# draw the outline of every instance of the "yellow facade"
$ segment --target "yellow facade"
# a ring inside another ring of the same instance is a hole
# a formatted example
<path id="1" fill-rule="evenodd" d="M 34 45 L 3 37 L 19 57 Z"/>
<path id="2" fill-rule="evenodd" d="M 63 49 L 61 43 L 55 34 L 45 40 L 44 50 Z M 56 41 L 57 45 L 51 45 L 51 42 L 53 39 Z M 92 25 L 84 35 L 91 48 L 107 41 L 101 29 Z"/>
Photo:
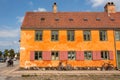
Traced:
<path id="1" fill-rule="evenodd" d="M 116 50 L 119 50 L 120 48 L 120 42 L 117 42 L 115 43 L 114 31 L 112 30 L 107 30 L 107 41 L 100 41 L 99 38 L 99 30 L 91 30 L 91 41 L 84 41 L 83 34 L 83 30 L 75 30 L 75 40 L 73 41 L 67 41 L 67 31 L 66 29 L 62 30 L 60 28 L 59 33 L 59 40 L 57 41 L 51 41 L 51 30 L 46 29 L 44 30 L 43 31 L 43 40 L 41 41 L 36 41 L 35 38 L 35 30 L 31 30 L 23 29 L 21 31 L 21 41 L 20 45 L 21 49 L 20 52 L 20 67 L 26 67 L 26 65 L 35 65 L 39 67 L 45 67 L 54 66 L 52 67 L 58 66 L 58 65 L 60 61 L 58 60 L 49 61 L 37 60 L 30 61 L 30 51 L 67 51 L 71 50 L 76 51 L 103 51 L 101 50 L 113 51 L 113 53 L 114 59 L 112 60 L 86 60 L 82 61 L 72 60 L 63 61 L 64 64 L 68 63 L 72 65 L 73 67 L 77 67 L 77 66 L 81 67 L 90 66 L 90 67 L 94 66 L 101 67 L 104 62 L 111 62 L 114 66 L 114 67 L 118 66 L 116 64 Z"/>

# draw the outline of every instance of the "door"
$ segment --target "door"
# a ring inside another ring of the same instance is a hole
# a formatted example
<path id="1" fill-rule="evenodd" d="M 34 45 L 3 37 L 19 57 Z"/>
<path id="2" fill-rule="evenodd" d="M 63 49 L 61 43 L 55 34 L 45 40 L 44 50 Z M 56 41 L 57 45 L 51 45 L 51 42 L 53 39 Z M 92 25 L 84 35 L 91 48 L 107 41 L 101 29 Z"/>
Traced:
<path id="1" fill-rule="evenodd" d="M 120 51 L 117 51 L 117 62 L 118 66 L 117 64 L 119 70 L 120 68 Z"/>

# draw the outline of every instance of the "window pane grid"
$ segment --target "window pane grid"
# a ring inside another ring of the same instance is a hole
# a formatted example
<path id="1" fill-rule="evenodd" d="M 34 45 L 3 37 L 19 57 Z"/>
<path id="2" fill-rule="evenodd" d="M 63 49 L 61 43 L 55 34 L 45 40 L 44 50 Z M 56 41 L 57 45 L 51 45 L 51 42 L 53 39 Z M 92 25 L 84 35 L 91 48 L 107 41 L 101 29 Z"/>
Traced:
<path id="1" fill-rule="evenodd" d="M 35 40 L 41 41 L 42 40 L 42 36 L 43 32 L 41 31 L 36 31 L 35 38 Z"/>
<path id="2" fill-rule="evenodd" d="M 56 51 L 52 51 L 52 60 L 59 60 L 59 54 L 58 53 L 60 52 Z"/>
<path id="3" fill-rule="evenodd" d="M 99 34 L 100 34 L 100 40 L 102 41 L 106 41 L 107 39 L 107 32 L 105 30 L 101 30 Z"/>
<path id="4" fill-rule="evenodd" d="M 120 41 L 120 31 L 115 31 L 115 36 L 116 40 Z"/>
<path id="5" fill-rule="evenodd" d="M 74 31 L 73 30 L 69 30 L 67 33 L 67 37 L 68 41 L 74 41 Z"/>
<path id="6" fill-rule="evenodd" d="M 90 35 L 91 37 L 91 34 L 89 30 L 85 30 L 83 33 L 85 42 L 86 41 L 90 41 L 91 40 Z"/>
<path id="7" fill-rule="evenodd" d="M 92 60 L 92 52 L 90 51 L 85 51 L 84 54 L 85 60 Z"/>
<path id="8" fill-rule="evenodd" d="M 40 51 L 35 51 L 35 60 L 42 60 L 42 52 Z"/>
<path id="9" fill-rule="evenodd" d="M 75 60 L 75 51 L 68 51 L 68 60 Z"/>
<path id="10" fill-rule="evenodd" d="M 54 30 L 51 32 L 51 40 L 54 41 L 58 41 L 58 36 L 59 38 L 58 34 L 58 31 Z"/>
<path id="11" fill-rule="evenodd" d="M 107 51 L 101 51 L 101 58 L 104 60 L 108 60 L 109 58 L 109 52 Z"/>

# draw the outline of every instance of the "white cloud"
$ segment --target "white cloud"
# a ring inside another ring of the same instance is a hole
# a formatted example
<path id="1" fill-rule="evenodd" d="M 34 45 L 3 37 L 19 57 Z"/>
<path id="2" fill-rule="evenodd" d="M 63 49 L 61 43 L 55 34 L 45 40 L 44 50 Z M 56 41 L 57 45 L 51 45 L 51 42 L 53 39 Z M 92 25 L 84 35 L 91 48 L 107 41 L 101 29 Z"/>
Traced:
<path id="1" fill-rule="evenodd" d="M 36 10 L 32 10 L 35 12 L 44 12 L 48 11 L 44 8 L 39 8 Z"/>
<path id="2" fill-rule="evenodd" d="M 17 41 L 13 41 L 13 44 L 19 44 L 19 40 Z"/>
<path id="3" fill-rule="evenodd" d="M 14 45 L 9 41 L 0 41 L 0 46 L 9 46 Z"/>
<path id="4" fill-rule="evenodd" d="M 16 18 L 18 21 L 16 22 L 22 23 L 24 19 L 24 16 L 20 17 L 21 16 L 17 16 Z"/>
<path id="5" fill-rule="evenodd" d="M 95 7 L 99 6 L 103 4 L 105 0 L 90 0 L 92 4 L 92 7 Z"/>
<path id="6" fill-rule="evenodd" d="M 120 11 L 120 5 L 119 7 L 120 3 L 120 0 L 86 0 L 89 1 L 91 3 L 93 8 L 96 7 L 103 6 L 108 2 L 114 2 L 116 6 L 117 11 Z"/>
<path id="7" fill-rule="evenodd" d="M 18 36 L 19 34 L 19 30 L 18 29 L 8 30 L 10 29 L 6 30 L 0 30 L 0 38 L 6 38 L 10 37 L 8 38 L 12 37 L 13 38 Z"/>
<path id="8" fill-rule="evenodd" d="M 12 26 L 0 25 L 0 50 L 4 51 L 4 49 L 11 49 L 11 48 L 16 50 L 17 52 L 18 50 L 19 44 L 18 40 L 19 42 L 19 39 L 20 35 L 19 37 L 20 33 L 19 27 L 16 27 L 16 28 Z"/>
<path id="9" fill-rule="evenodd" d="M 3 47 L 8 46 L 10 47 L 11 46 L 19 45 L 19 42 L 15 41 L 0 41 L 0 46 L 5 46 Z"/>

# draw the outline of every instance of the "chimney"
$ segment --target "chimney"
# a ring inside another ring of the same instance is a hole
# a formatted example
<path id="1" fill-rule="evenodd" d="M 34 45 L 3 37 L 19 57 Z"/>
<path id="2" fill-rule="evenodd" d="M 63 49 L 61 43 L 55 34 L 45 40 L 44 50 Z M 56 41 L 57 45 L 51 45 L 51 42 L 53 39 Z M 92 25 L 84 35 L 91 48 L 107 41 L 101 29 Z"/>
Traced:
<path id="1" fill-rule="evenodd" d="M 53 13 L 57 13 L 57 6 L 56 1 L 53 5 Z"/>
<path id="2" fill-rule="evenodd" d="M 115 8 L 115 4 L 113 2 L 109 2 L 105 5 L 104 10 L 104 11 L 108 13 L 108 14 L 111 13 L 115 13 L 116 12 Z"/>

